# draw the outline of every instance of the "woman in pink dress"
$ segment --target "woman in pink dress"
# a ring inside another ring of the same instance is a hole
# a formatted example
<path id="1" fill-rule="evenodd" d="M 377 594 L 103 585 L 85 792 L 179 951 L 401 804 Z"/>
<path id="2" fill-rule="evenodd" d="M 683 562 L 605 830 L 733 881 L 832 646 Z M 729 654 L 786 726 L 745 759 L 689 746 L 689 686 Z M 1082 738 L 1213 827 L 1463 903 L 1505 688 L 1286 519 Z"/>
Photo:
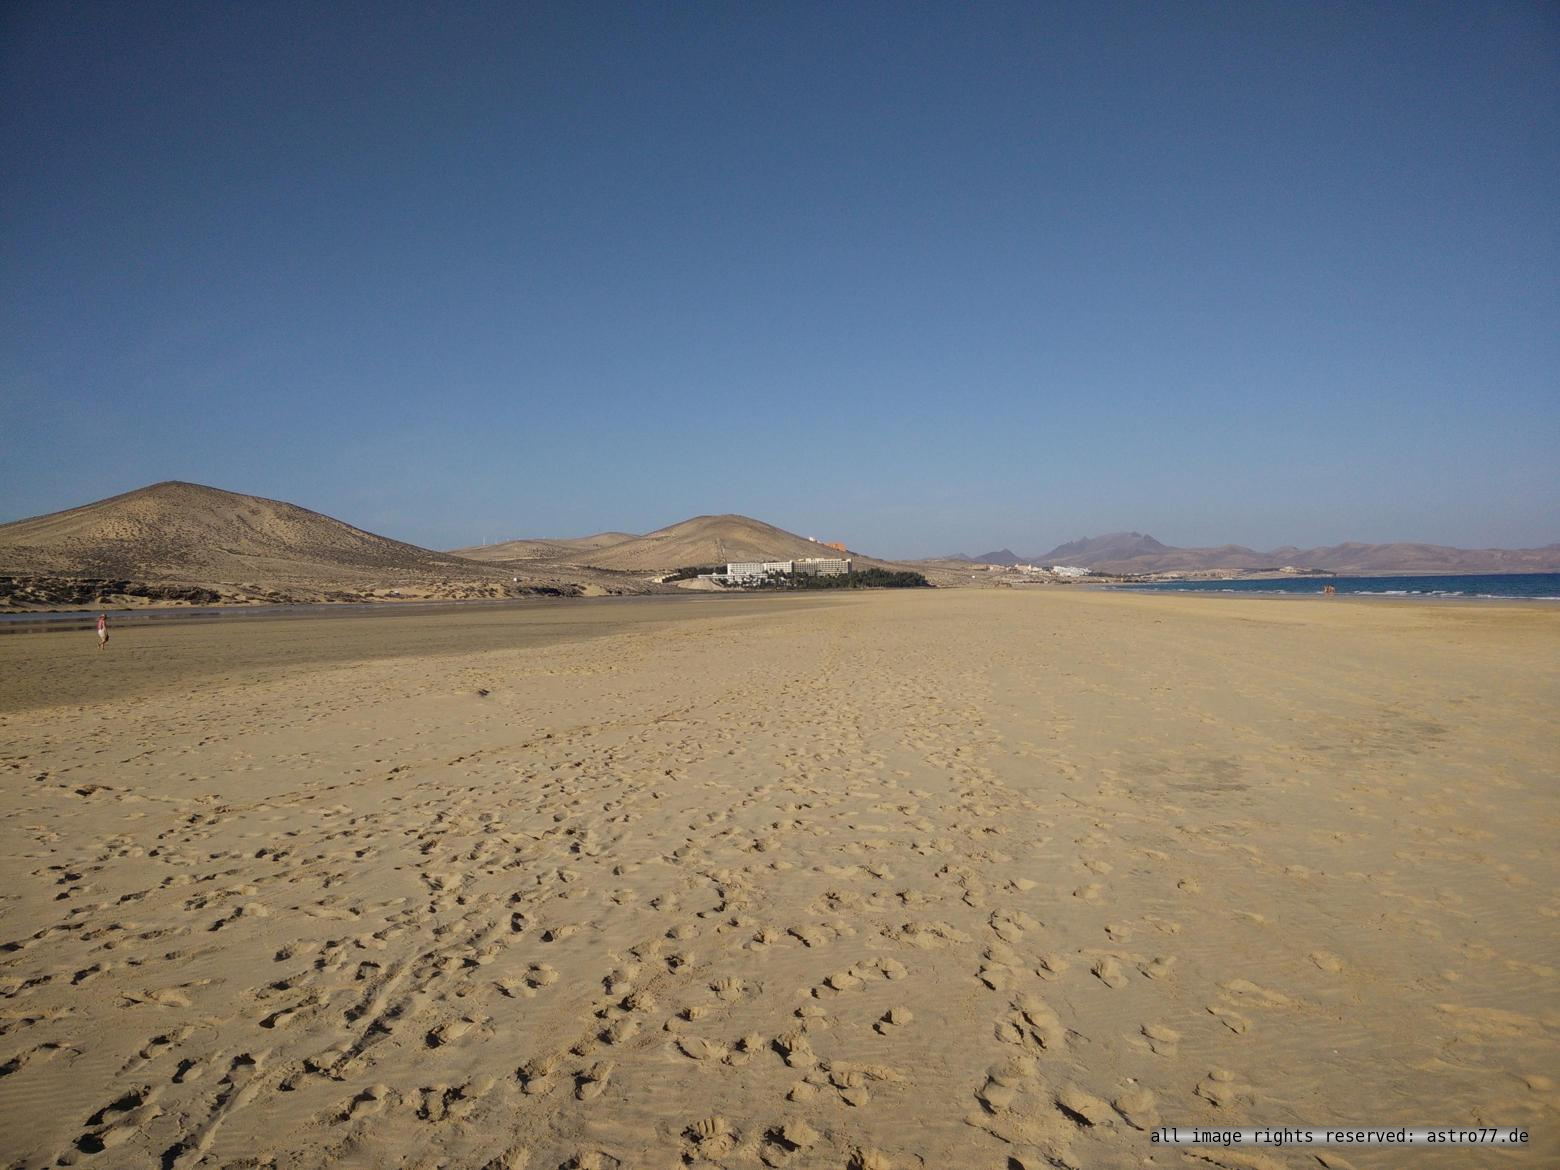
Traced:
<path id="1" fill-rule="evenodd" d="M 100 614 L 97 623 L 97 632 L 99 647 L 100 650 L 106 646 L 109 636 L 106 614 Z"/>

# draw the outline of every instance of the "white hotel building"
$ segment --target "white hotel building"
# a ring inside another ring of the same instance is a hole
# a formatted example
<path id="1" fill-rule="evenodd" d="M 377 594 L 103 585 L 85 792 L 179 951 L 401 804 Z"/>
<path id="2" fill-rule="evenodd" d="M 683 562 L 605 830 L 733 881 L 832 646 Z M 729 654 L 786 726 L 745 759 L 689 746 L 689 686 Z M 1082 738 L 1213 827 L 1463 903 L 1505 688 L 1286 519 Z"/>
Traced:
<path id="1" fill-rule="evenodd" d="M 852 560 L 843 558 L 807 558 L 787 561 L 757 562 L 733 562 L 726 565 L 724 573 L 717 576 L 727 583 L 741 584 L 758 582 L 769 576 L 786 575 L 812 575 L 829 576 L 849 574 L 852 570 Z"/>

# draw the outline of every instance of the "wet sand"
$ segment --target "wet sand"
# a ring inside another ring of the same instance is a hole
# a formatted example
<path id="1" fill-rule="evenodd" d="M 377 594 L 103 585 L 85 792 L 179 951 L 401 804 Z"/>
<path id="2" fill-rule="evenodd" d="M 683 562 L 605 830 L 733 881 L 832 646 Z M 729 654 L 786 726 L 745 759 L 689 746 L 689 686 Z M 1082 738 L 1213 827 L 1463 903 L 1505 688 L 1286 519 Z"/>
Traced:
<path id="1" fill-rule="evenodd" d="M 446 657 L 535 647 L 641 631 L 666 623 L 767 613 L 778 603 L 805 606 L 829 602 L 827 597 L 766 598 L 690 595 L 599 599 L 533 600 L 498 603 L 443 603 L 434 607 L 385 605 L 342 613 L 319 607 L 278 616 L 255 609 L 215 617 L 167 611 L 148 621 L 110 619 L 110 647 L 99 655 L 94 616 L 0 636 L 0 711 L 22 707 L 82 705 L 151 692 L 189 693 L 209 684 L 256 682 L 295 672 L 390 658 Z"/>
<path id="2" fill-rule="evenodd" d="M 1556 861 L 1560 614 L 1527 606 L 1429 606 L 1004 590 L 760 598 L 144 628 L 121 631 L 100 655 L 89 633 L 0 638 L 0 858 L 0 1164 L 19 1167 L 729 1167 L 1546 1166 L 1560 1158 Z M 1285 1125 L 1330 1123 L 1528 1125 L 1528 1150 L 1170 1150 L 1148 1144 L 1153 1124 Z"/>

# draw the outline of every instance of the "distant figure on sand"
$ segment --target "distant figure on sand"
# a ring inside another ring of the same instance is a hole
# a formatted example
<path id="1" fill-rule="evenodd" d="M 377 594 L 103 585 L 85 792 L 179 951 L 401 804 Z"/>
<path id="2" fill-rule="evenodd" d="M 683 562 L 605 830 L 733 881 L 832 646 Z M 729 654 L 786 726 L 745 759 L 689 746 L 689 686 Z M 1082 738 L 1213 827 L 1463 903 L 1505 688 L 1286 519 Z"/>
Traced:
<path id="1" fill-rule="evenodd" d="M 1328 584 L 1324 586 L 1323 594 L 1327 596 L 1331 596 L 1336 595 L 1337 592 L 1336 585 Z"/>
<path id="2" fill-rule="evenodd" d="M 97 623 L 97 633 L 99 648 L 101 651 L 106 645 L 109 638 L 106 614 L 100 614 Z"/>

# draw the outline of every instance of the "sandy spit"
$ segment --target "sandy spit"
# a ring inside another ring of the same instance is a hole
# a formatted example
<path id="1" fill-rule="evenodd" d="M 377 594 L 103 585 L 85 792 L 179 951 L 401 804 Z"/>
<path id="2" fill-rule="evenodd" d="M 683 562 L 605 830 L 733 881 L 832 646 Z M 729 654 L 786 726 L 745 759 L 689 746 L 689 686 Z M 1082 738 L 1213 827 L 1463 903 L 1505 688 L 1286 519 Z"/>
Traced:
<path id="1" fill-rule="evenodd" d="M 1547 1166 L 1560 1160 L 1557 809 L 1560 613 L 1526 606 L 1429 607 L 1063 592 L 945 591 L 357 618 L 126 628 L 100 654 L 90 633 L 0 638 L 0 1164 L 11 1168 L 404 1167 L 488 1170 L 685 1166 L 870 1168 Z M 1151 1147 L 1155 1124 L 1291 1125 L 1334 1122 L 1529 1126 L 1528 1151 L 1219 1151 Z"/>

